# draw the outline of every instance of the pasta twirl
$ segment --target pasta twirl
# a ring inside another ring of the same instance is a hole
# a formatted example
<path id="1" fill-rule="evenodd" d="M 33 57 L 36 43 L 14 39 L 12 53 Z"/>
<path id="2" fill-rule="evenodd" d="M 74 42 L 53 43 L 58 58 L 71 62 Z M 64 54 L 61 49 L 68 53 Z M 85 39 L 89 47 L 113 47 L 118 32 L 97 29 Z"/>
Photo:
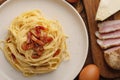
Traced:
<path id="1" fill-rule="evenodd" d="M 32 10 L 23 13 L 15 18 L 12 22 L 10 26 L 8 36 L 4 44 L 4 52 L 5 56 L 9 62 L 10 62 L 13 67 L 22 72 L 25 76 L 29 76 L 34 74 L 47 73 L 52 71 L 58 68 L 59 64 L 64 60 L 69 59 L 69 54 L 67 50 L 66 41 L 66 36 L 62 29 L 62 27 L 57 20 L 49 20 L 45 18 L 44 17 L 40 12 L 39 10 Z"/>

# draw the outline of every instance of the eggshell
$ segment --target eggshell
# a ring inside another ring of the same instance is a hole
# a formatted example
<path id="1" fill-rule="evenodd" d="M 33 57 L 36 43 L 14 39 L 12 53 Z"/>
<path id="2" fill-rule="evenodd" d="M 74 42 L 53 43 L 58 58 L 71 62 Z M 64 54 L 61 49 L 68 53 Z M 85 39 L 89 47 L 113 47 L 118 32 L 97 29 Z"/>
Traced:
<path id="1" fill-rule="evenodd" d="M 88 65 L 81 71 L 81 72 L 79 76 L 79 80 L 99 80 L 99 74 L 100 76 L 99 69 L 96 65 L 92 64 Z"/>

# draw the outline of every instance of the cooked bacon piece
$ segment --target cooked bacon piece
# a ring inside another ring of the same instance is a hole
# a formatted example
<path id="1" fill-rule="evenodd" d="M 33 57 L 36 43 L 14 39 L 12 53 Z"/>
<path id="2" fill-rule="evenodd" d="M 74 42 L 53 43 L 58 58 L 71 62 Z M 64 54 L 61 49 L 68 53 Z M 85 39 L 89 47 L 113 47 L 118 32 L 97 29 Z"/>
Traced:
<path id="1" fill-rule="evenodd" d="M 32 49 L 34 51 L 31 57 L 34 59 L 37 59 L 38 58 L 43 54 L 44 50 L 43 46 L 48 43 L 50 43 L 53 39 L 53 38 L 49 36 L 45 33 L 41 35 L 41 31 L 43 30 L 47 30 L 48 29 L 42 26 L 36 26 L 36 27 L 31 29 L 27 34 L 27 41 L 24 42 L 21 47 L 22 47 L 23 50 L 28 50 Z M 56 55 L 60 52 L 58 51 L 54 54 Z"/>
<path id="2" fill-rule="evenodd" d="M 11 43 L 11 38 L 9 36 L 6 41 L 9 43 L 10 41 Z"/>
<path id="3" fill-rule="evenodd" d="M 26 40 L 27 43 L 31 43 L 31 36 L 32 36 L 31 32 L 28 32 L 27 35 L 27 42 Z"/>
<path id="4" fill-rule="evenodd" d="M 26 46 L 28 46 L 28 50 L 34 48 L 34 44 L 32 43 L 30 43 Z"/>
<path id="5" fill-rule="evenodd" d="M 44 42 L 46 43 L 50 43 L 50 42 L 54 40 L 52 39 L 54 38 L 50 37 L 46 36 L 48 37 L 44 37 Z"/>
<path id="6" fill-rule="evenodd" d="M 54 40 L 53 39 L 53 38 L 49 36 L 48 37 L 45 33 L 44 36 L 41 36 L 40 39 L 41 40 L 45 43 L 49 43 Z"/>
<path id="7" fill-rule="evenodd" d="M 59 49 L 54 53 L 53 57 L 57 56 L 59 54 L 61 50 Z"/>
<path id="8" fill-rule="evenodd" d="M 42 26 L 36 26 L 36 27 L 31 29 L 30 31 L 35 37 L 40 38 L 41 32 L 41 30 L 46 30 L 48 29 Z"/>
<path id="9" fill-rule="evenodd" d="M 34 53 L 31 57 L 34 59 L 36 59 L 40 57 L 39 55 L 35 54 Z"/>
<path id="10" fill-rule="evenodd" d="M 22 45 L 22 49 L 24 50 L 28 50 L 33 48 L 34 46 L 34 44 L 32 43 L 25 43 L 23 44 Z"/>
<path id="11" fill-rule="evenodd" d="M 40 26 L 36 26 L 35 28 L 36 34 L 42 33 L 41 32 Z"/>
<path id="12" fill-rule="evenodd" d="M 40 46 L 44 46 L 44 42 L 38 39 L 34 36 L 32 36 L 31 39 L 35 42 L 39 44 Z"/>
<path id="13" fill-rule="evenodd" d="M 35 56 L 38 55 L 40 57 L 43 53 L 44 49 L 43 46 L 37 45 L 39 44 L 34 44 L 34 48 L 33 49 L 36 54 Z"/>
<path id="14" fill-rule="evenodd" d="M 39 47 L 34 47 L 34 50 L 37 51 L 42 51 L 40 52 L 44 51 L 44 50 L 43 46 L 37 46 Z"/>
<path id="15" fill-rule="evenodd" d="M 108 39 L 112 38 L 110 39 L 115 38 L 120 38 L 120 30 L 119 30 L 117 31 L 116 31 L 108 33 L 99 33 L 97 30 L 95 33 L 96 37 L 98 37 L 100 39 Z"/>
<path id="16" fill-rule="evenodd" d="M 17 63 L 18 63 L 18 62 L 14 54 L 12 52 L 11 56 L 14 62 Z"/>
<path id="17" fill-rule="evenodd" d="M 111 47 L 120 45 L 120 38 L 115 38 L 117 39 L 111 39 L 103 40 L 97 39 L 97 42 L 101 48 L 106 49 Z"/>
<path id="18" fill-rule="evenodd" d="M 12 53 L 11 55 L 14 61 L 16 59 L 15 55 Z"/>
<path id="19" fill-rule="evenodd" d="M 40 56 L 41 56 L 43 52 L 39 51 L 36 53 Z"/>
<path id="20" fill-rule="evenodd" d="M 48 29 L 42 26 L 36 26 L 36 30 L 47 30 Z M 38 31 L 38 32 L 39 32 L 40 31 Z"/>
<path id="21" fill-rule="evenodd" d="M 30 31 L 32 35 L 33 35 L 38 38 L 40 37 L 40 33 L 37 33 L 35 29 L 31 29 Z"/>
<path id="22" fill-rule="evenodd" d="M 28 50 L 27 43 L 23 43 L 21 47 L 23 50 Z"/>
<path id="23" fill-rule="evenodd" d="M 106 33 L 118 30 L 120 30 L 120 20 L 115 20 L 111 21 L 108 21 L 101 23 L 98 24 L 99 32 L 102 33 Z"/>

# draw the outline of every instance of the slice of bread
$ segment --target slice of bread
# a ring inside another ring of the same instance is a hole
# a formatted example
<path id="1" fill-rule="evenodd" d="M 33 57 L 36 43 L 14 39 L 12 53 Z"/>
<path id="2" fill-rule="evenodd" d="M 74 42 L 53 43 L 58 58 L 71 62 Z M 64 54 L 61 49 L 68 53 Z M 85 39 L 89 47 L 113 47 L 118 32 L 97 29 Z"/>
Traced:
<path id="1" fill-rule="evenodd" d="M 120 70 L 120 47 L 119 49 L 111 51 L 105 51 L 104 53 L 104 57 L 107 64 L 112 68 L 118 70 Z"/>

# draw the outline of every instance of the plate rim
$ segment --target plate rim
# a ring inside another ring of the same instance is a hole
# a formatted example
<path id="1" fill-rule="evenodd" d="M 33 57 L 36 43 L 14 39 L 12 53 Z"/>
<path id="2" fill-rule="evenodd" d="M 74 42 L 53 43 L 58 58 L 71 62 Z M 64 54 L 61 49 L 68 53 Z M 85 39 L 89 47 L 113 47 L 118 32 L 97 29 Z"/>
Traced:
<path id="1" fill-rule="evenodd" d="M 86 47 L 87 45 L 86 51 L 86 55 L 84 60 L 83 63 L 82 67 L 83 67 L 87 58 L 89 46 L 89 41 L 87 28 L 84 21 L 83 20 L 81 16 L 78 12 L 71 4 L 64 0 L 61 0 L 72 9 L 73 9 L 73 10 L 77 15 L 81 21 L 84 28 L 87 41 Z M 74 76 L 76 76 L 74 78 L 79 74 L 80 73 L 76 74 L 74 72 Z M 82 68 L 78 71 L 80 72 L 82 69 Z M 69 80 L 73 79 L 71 80 L 75 80 L 72 78 Z"/>

